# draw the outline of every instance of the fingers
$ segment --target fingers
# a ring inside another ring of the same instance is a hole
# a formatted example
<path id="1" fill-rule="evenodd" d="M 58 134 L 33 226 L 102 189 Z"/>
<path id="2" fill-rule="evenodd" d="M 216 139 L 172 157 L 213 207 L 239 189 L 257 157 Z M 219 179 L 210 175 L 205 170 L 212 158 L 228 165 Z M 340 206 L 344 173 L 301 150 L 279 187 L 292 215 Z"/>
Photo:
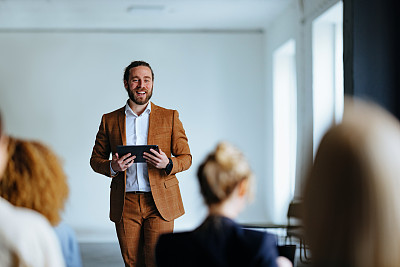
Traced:
<path id="1" fill-rule="evenodd" d="M 149 149 L 151 150 L 149 151 L 153 153 L 148 153 L 144 152 L 143 157 L 146 159 L 147 163 L 151 164 L 156 167 L 156 168 L 161 169 L 165 168 L 169 161 L 169 160 L 165 153 L 160 149 L 159 152 L 153 149 Z"/>
<path id="2" fill-rule="evenodd" d="M 130 167 L 134 164 L 134 159 L 137 157 L 134 155 L 130 156 L 132 155 L 129 153 L 121 157 L 118 161 L 120 167 L 122 171 L 124 171 Z"/>
<path id="3" fill-rule="evenodd" d="M 115 153 L 112 158 L 111 166 L 114 171 L 124 171 L 130 167 L 134 164 L 134 159 L 137 157 L 134 155 L 132 155 L 129 153 L 125 155 L 120 158 L 119 157 L 117 153 Z"/>
<path id="4" fill-rule="evenodd" d="M 160 148 L 158 152 L 157 150 L 151 148 L 150 150 L 154 155 L 159 156 L 163 153 L 165 154 Z"/>
<path id="5" fill-rule="evenodd" d="M 154 165 L 153 163 L 157 163 L 158 162 L 162 159 L 162 155 L 155 150 L 153 149 L 149 149 L 151 150 L 149 151 L 153 153 L 149 153 L 145 152 L 143 154 L 143 158 L 147 159 L 146 160 Z M 160 151 L 163 153 L 161 150 Z"/>
<path id="6" fill-rule="evenodd" d="M 123 161 L 124 161 L 131 157 L 131 153 L 127 153 L 129 154 L 126 154 L 119 159 Z M 132 157 L 137 157 L 133 155 Z"/>
<path id="7" fill-rule="evenodd" d="M 147 153 L 143 155 L 143 158 L 145 158 L 147 163 L 149 163 L 156 167 L 157 167 L 157 166 L 161 161 L 161 159 L 150 154 Z"/>

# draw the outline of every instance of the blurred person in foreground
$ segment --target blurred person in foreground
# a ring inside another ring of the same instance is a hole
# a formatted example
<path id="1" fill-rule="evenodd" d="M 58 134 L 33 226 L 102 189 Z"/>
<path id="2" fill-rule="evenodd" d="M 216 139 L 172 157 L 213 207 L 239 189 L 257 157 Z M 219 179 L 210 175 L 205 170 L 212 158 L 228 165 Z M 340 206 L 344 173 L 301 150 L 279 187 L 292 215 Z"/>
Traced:
<path id="1" fill-rule="evenodd" d="M 36 211 L 45 216 L 53 227 L 60 243 L 62 251 L 67 267 L 81 267 L 81 257 L 79 247 L 74 232 L 66 223 L 61 221 L 61 213 L 68 195 L 68 188 L 67 179 L 59 160 L 52 150 L 40 142 L 24 140 L 10 137 L 8 147 L 8 156 L 9 158 L 3 178 L 0 182 L 0 195 L 12 204 L 16 206 L 28 208 Z"/>
<path id="2" fill-rule="evenodd" d="M 61 267 L 65 266 L 59 243 L 55 234 L 48 221 L 40 214 L 32 210 L 13 206 L 7 201 L 0 197 L 0 266 L 5 267 L 27 266 L 32 267 Z M 7 152 L 8 140 L 3 131 L 2 127 L 1 114 L 0 117 L 0 182 L 6 166 L 8 158 Z"/>
<path id="3" fill-rule="evenodd" d="M 400 266 L 400 135 L 400 125 L 398 120 L 386 111 L 373 104 L 354 99 L 346 99 L 343 120 L 339 125 L 333 127 L 326 133 L 321 142 L 303 192 L 304 202 L 304 221 L 306 233 L 306 242 L 310 245 L 313 266 L 334 267 L 340 266 L 363 267 L 387 267 Z"/>
<path id="4" fill-rule="evenodd" d="M 209 215 L 199 227 L 191 232 L 167 234 L 161 236 L 156 248 L 156 260 L 159 267 L 168 266 L 285 266 L 292 266 L 289 260 L 278 256 L 275 236 L 264 232 L 247 230 L 236 224 L 233 220 L 245 206 L 247 200 L 253 174 L 243 154 L 229 143 L 220 143 L 199 167 L 197 175 L 199 180 L 201 192 L 209 210 Z"/>

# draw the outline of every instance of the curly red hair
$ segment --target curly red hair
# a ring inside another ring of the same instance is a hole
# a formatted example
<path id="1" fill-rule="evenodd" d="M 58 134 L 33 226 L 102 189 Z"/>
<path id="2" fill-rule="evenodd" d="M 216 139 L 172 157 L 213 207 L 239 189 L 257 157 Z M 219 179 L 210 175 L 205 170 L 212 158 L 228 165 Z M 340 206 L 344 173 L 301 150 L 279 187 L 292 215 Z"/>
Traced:
<path id="1" fill-rule="evenodd" d="M 6 169 L 0 184 L 0 195 L 14 205 L 32 209 L 40 213 L 46 217 L 53 226 L 58 224 L 61 219 L 60 214 L 63 209 L 69 192 L 66 175 L 58 158 L 52 150 L 40 142 L 34 141 L 23 140 L 15 138 L 9 138 L 8 155 L 9 158 Z"/>

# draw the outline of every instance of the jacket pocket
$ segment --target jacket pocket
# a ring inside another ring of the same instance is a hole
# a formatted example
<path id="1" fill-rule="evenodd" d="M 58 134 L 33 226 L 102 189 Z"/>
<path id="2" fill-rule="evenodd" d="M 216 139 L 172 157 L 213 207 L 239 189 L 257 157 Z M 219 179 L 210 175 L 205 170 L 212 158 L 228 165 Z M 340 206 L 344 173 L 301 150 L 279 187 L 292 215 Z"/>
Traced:
<path id="1" fill-rule="evenodd" d="M 165 188 L 168 188 L 172 186 L 180 184 L 179 183 L 179 182 L 176 177 L 174 177 L 169 179 L 168 179 L 164 181 L 164 184 Z"/>

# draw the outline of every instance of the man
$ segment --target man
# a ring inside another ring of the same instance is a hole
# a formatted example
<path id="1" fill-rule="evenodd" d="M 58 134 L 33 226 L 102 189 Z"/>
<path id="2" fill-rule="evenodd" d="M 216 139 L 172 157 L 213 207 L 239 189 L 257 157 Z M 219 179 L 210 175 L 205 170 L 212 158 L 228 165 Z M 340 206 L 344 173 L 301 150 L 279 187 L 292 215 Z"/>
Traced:
<path id="1" fill-rule="evenodd" d="M 173 231 L 174 220 L 184 214 L 184 210 L 177 179 L 175 174 L 188 169 L 191 164 L 192 158 L 185 132 L 177 111 L 163 108 L 149 102 L 153 92 L 154 73 L 149 64 L 142 61 L 135 61 L 125 68 L 124 79 L 124 86 L 128 93 L 129 98 L 125 106 L 110 113 L 103 115 L 90 160 L 90 164 L 94 171 L 112 178 L 110 200 L 110 218 L 115 224 L 122 255 L 126 266 L 155 266 L 154 249 L 159 236 L 164 233 Z M 135 163 L 136 156 L 128 154 L 121 156 L 116 153 L 116 146 L 121 145 L 146 145 L 158 145 L 159 151 L 151 150 L 152 153 L 143 153 L 147 163 Z M 112 152 L 112 160 L 108 159 Z"/>

